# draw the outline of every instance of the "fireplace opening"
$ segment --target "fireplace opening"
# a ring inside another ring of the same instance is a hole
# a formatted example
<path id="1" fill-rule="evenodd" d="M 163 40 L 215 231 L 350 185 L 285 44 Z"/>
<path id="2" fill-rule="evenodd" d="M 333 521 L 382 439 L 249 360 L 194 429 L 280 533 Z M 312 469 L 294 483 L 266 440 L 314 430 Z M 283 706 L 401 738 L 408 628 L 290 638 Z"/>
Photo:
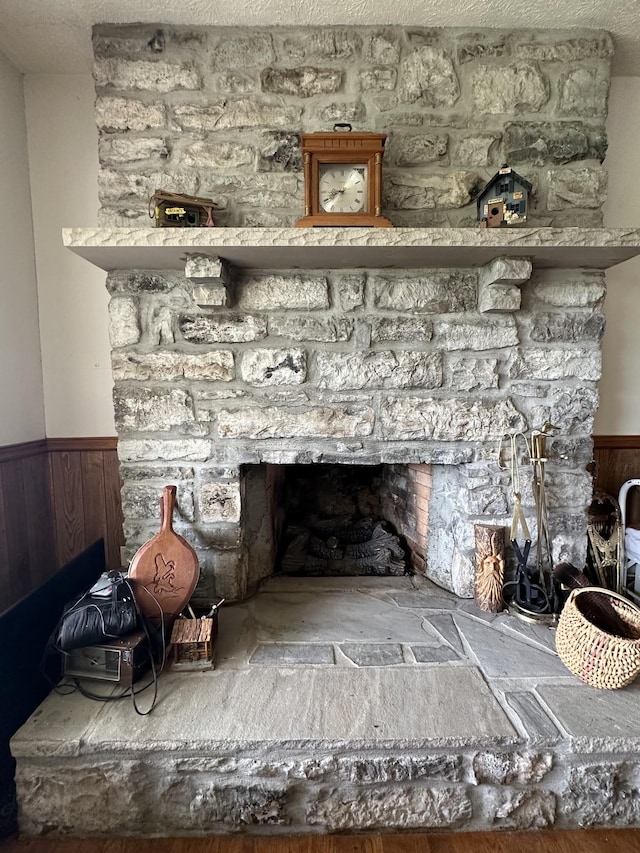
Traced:
<path id="1" fill-rule="evenodd" d="M 418 464 L 368 465 L 326 464 L 244 465 L 242 471 L 243 516 L 242 522 L 244 543 L 247 547 L 252 576 L 263 578 L 274 574 L 300 576 L 379 576 L 424 573 L 431 483 L 431 466 Z"/>

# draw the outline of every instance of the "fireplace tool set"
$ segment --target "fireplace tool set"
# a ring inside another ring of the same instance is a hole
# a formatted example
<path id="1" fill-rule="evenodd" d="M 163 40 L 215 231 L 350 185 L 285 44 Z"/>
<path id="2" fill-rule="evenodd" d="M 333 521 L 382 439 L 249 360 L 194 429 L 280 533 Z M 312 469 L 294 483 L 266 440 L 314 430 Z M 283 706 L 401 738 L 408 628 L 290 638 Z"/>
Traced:
<path id="1" fill-rule="evenodd" d="M 506 433 L 501 439 L 498 456 L 498 464 L 501 470 L 510 471 L 513 511 L 510 533 L 510 540 L 516 561 L 513 579 L 504 582 L 503 591 L 513 614 L 530 621 L 555 622 L 561 608 L 558 586 L 553 574 L 553 564 L 546 497 L 545 468 L 547 460 L 547 438 L 557 432 L 557 428 L 547 422 L 539 429 L 533 429 L 529 441 L 523 432 Z M 520 464 L 527 459 L 532 468 L 532 488 L 536 510 L 536 522 L 537 534 L 534 565 L 529 564 L 532 539 L 522 506 L 521 479 Z"/>

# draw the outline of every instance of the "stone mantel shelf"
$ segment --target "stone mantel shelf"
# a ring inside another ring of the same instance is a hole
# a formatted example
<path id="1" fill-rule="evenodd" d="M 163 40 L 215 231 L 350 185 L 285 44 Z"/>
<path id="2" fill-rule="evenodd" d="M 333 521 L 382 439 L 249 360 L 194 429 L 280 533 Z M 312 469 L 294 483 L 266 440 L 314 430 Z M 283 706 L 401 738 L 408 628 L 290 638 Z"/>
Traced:
<path id="1" fill-rule="evenodd" d="M 238 267 L 257 269 L 442 268 L 483 266 L 498 257 L 527 257 L 538 267 L 607 269 L 640 254 L 640 229 L 570 228 L 543 227 L 510 229 L 452 228 L 202 228 L 179 229 L 165 228 L 94 228 L 63 228 L 63 242 L 70 250 L 103 270 L 128 269 L 183 269 L 186 256 L 192 254 L 217 256 Z"/>

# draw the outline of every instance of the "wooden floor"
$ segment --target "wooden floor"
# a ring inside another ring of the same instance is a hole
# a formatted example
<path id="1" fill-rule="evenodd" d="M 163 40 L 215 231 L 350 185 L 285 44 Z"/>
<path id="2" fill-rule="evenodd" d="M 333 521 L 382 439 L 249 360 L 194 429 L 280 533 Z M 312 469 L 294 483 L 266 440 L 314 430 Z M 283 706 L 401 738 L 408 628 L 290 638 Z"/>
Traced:
<path id="1" fill-rule="evenodd" d="M 340 836 L 198 838 L 156 839 L 23 839 L 7 842 L 0 846 L 2 853 L 640 853 L 640 830 L 593 830 L 515 833 L 510 832 Z"/>

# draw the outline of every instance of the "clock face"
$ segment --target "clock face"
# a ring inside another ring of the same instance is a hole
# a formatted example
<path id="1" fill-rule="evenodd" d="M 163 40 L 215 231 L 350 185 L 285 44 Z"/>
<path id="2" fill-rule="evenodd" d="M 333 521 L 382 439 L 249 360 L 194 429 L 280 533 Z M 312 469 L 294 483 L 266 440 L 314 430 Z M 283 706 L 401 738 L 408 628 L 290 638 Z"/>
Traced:
<path id="1" fill-rule="evenodd" d="M 328 213 L 358 213 L 366 210 L 367 204 L 367 166 L 354 164 L 334 164 L 319 164 L 319 205 L 321 210 Z"/>

